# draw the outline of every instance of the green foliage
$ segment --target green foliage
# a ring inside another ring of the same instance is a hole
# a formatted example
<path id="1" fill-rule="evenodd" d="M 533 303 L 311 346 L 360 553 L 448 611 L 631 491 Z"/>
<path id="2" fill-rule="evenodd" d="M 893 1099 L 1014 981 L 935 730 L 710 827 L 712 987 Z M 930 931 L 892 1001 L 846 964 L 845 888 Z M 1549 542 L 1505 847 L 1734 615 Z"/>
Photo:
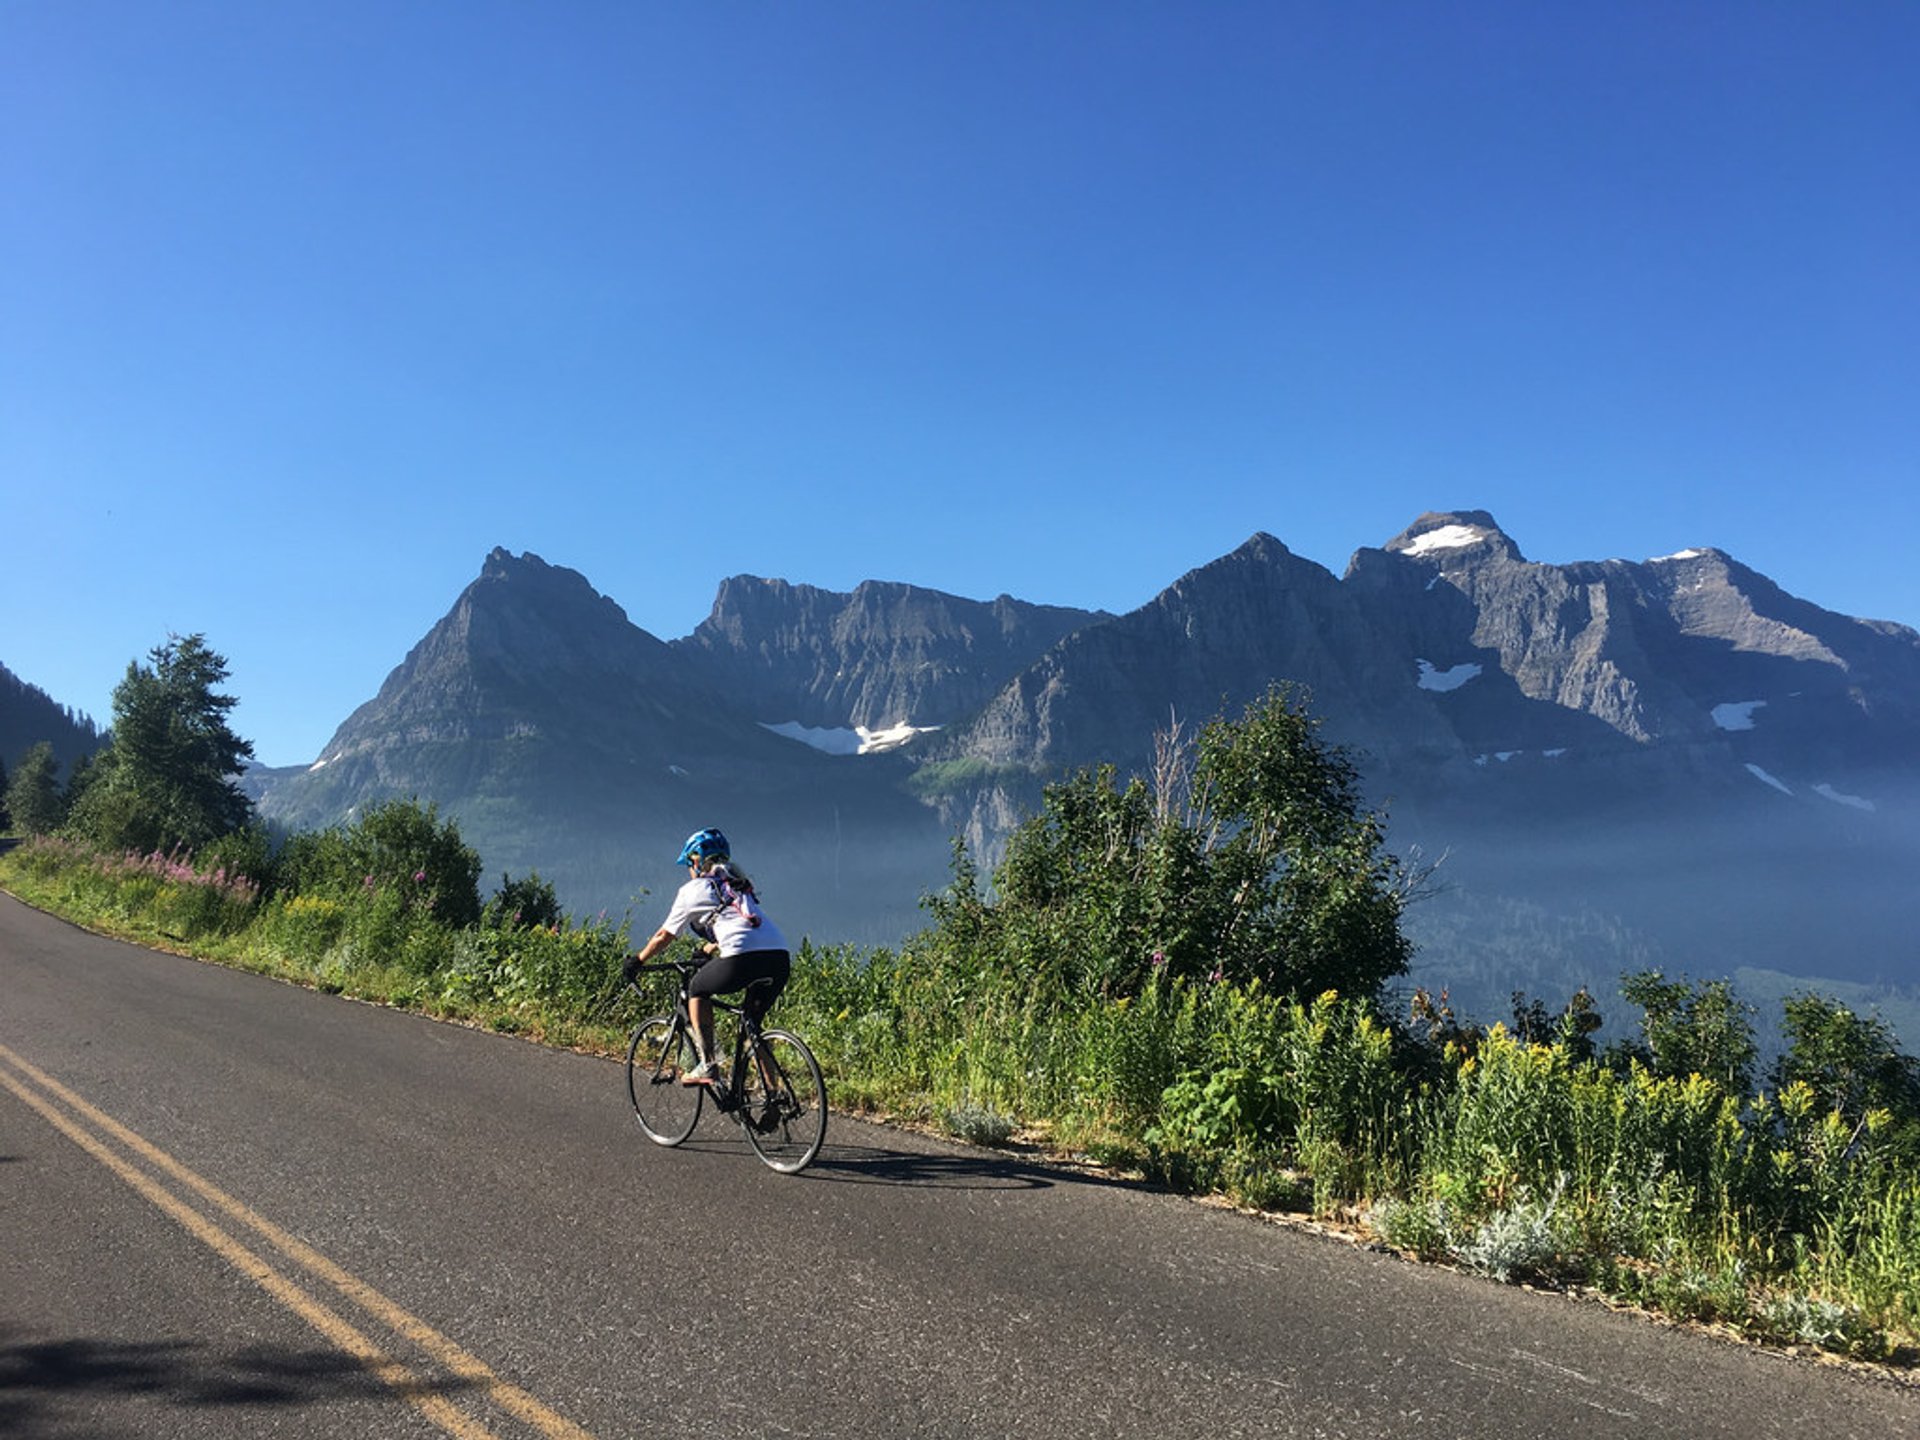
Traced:
<path id="1" fill-rule="evenodd" d="M 1783 1003 L 1788 1048 L 1773 1068 L 1773 1082 L 1779 1090 L 1800 1082 L 1811 1088 L 1823 1107 L 1857 1123 L 1873 1110 L 1883 1110 L 1902 1125 L 1920 1126 L 1920 1059 L 1903 1053 L 1885 1021 L 1860 1014 L 1814 994 L 1790 996 Z"/>
<path id="2" fill-rule="evenodd" d="M 90 752 L 77 758 L 72 764 L 62 795 L 63 815 L 70 815 L 80 808 L 82 798 L 103 771 L 99 763 L 104 754 L 104 749 Z"/>
<path id="3" fill-rule="evenodd" d="M 1622 978 L 1622 996 L 1643 1009 L 1644 1056 L 1657 1074 L 1674 1076 L 1702 1073 L 1734 1094 L 1748 1090 L 1757 1053 L 1750 1007 L 1736 997 L 1730 982 L 1724 979 L 1693 985 L 1683 979 L 1669 980 L 1658 970 L 1645 970 Z"/>
<path id="4" fill-rule="evenodd" d="M 997 784 L 1024 790 L 1035 784 L 1033 773 L 1025 767 L 997 764 L 978 758 L 966 757 L 926 763 L 915 770 L 906 782 L 910 792 L 924 800 L 932 800 Z"/>
<path id="5" fill-rule="evenodd" d="M 194 854 L 195 867 L 206 873 L 221 873 L 229 877 L 244 878 L 264 892 L 274 889 L 278 872 L 273 838 L 263 826 L 253 823 L 225 834 L 198 849 Z"/>
<path id="6" fill-rule="evenodd" d="M 459 932 L 443 971 L 436 977 L 439 993 L 447 999 L 471 1003 L 504 1004 L 515 1008 L 582 1015 L 606 994 L 628 949 L 624 928 L 598 923 L 575 925 L 562 920 L 549 927 L 475 927 Z"/>
<path id="7" fill-rule="evenodd" d="M 428 914 L 440 925 L 456 929 L 477 923 L 482 912 L 478 889 L 481 862 L 475 851 L 464 843 L 453 820 L 441 821 L 436 807 L 413 800 L 394 800 L 378 804 L 345 827 L 295 835 L 284 848 L 278 864 L 283 884 L 294 892 L 366 899 L 399 923 L 402 916 Z"/>
<path id="8" fill-rule="evenodd" d="M 1152 976 L 1259 986 L 1278 996 L 1304 996 L 1330 989 L 1366 997 L 1406 969 L 1411 947 L 1398 930 L 1403 893 L 1378 820 L 1359 811 L 1355 771 L 1341 755 L 1318 740 L 1316 721 L 1279 687 L 1234 721 L 1219 720 L 1202 731 L 1191 782 L 1179 786 L 1195 800 L 1183 815 L 1137 779 L 1122 785 L 1112 767 L 1093 768 L 1045 788 L 1040 812 L 1013 833 L 993 877 L 993 898 L 983 898 L 969 857 L 957 852 L 953 885 L 929 902 L 934 927 L 919 940 L 940 964 L 1022 980 L 1055 1009 L 1140 994 Z"/>
<path id="9" fill-rule="evenodd" d="M 1543 1001 L 1516 990 L 1512 997 L 1515 1036 L 1530 1044 L 1562 1043 L 1574 1058 L 1582 1061 L 1594 1058 L 1596 1049 L 1592 1036 L 1605 1024 L 1591 993 L 1583 988 L 1576 991 L 1564 1009 L 1556 1015 L 1549 1012 Z"/>
<path id="10" fill-rule="evenodd" d="M 1225 972 L 1237 979 L 1256 979 L 1279 994 L 1310 995 L 1330 988 L 1352 995 L 1372 995 L 1388 980 L 1406 972 L 1412 948 L 1398 926 L 1404 899 L 1399 863 L 1384 847 L 1383 822 L 1360 809 L 1357 771 L 1342 752 L 1319 739 L 1319 722 L 1284 684 L 1250 706 L 1238 721 L 1215 720 L 1201 732 L 1192 784 L 1196 828 L 1205 836 L 1205 867 L 1225 911 L 1221 945 Z"/>
<path id="11" fill-rule="evenodd" d="M 517 880 L 503 873 L 500 886 L 484 907 L 482 918 L 485 925 L 492 929 L 550 929 L 561 922 L 563 914 L 555 888 L 535 871 Z"/>
<path id="12" fill-rule="evenodd" d="M 1004 1146 L 1012 1137 L 1015 1126 L 1011 1118 L 992 1108 L 964 1104 L 942 1111 L 940 1119 L 947 1132 L 971 1144 L 987 1147 Z"/>
<path id="13" fill-rule="evenodd" d="M 7 786 L 5 802 L 13 826 L 20 834 L 30 836 L 46 835 L 58 828 L 65 818 L 65 805 L 56 781 L 58 764 L 51 743 L 43 741 L 33 745 L 22 759 Z"/>
<path id="14" fill-rule="evenodd" d="M 225 718 L 237 700 L 215 692 L 227 674 L 226 662 L 197 634 L 172 639 L 150 652 L 148 667 L 133 662 L 114 694 L 114 721 L 111 738 L 76 794 L 68 823 L 82 836 L 105 849 L 146 853 L 198 848 L 248 823 L 252 804 L 234 781 L 253 751 L 250 744 L 234 735 Z"/>

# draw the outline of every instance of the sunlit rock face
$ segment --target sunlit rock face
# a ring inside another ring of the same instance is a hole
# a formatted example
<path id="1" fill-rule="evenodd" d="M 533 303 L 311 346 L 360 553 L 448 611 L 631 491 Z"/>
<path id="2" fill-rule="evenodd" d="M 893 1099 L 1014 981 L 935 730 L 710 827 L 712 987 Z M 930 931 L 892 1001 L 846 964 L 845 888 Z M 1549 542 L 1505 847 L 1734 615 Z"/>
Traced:
<path id="1" fill-rule="evenodd" d="M 769 723 L 887 732 L 903 725 L 924 728 L 952 725 L 976 712 L 999 689 L 1061 637 L 1105 617 L 1098 612 L 1029 604 L 1006 596 L 979 602 L 908 584 L 867 581 L 848 594 L 747 575 L 722 581 L 710 616 L 675 648 L 703 674 Z"/>

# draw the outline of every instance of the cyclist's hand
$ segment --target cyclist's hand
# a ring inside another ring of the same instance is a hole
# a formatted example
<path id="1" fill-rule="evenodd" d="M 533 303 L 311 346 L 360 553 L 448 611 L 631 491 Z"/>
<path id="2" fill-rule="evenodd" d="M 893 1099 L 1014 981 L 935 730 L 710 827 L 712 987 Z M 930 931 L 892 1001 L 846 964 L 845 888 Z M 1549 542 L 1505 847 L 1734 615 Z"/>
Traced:
<path id="1" fill-rule="evenodd" d="M 642 962 L 637 952 L 626 956 L 622 966 L 622 974 L 627 981 L 632 982 L 640 971 Z"/>
<path id="2" fill-rule="evenodd" d="M 704 958 L 713 958 L 718 956 L 719 952 L 718 944 L 714 942 L 706 942 L 697 947 L 699 954 Z"/>

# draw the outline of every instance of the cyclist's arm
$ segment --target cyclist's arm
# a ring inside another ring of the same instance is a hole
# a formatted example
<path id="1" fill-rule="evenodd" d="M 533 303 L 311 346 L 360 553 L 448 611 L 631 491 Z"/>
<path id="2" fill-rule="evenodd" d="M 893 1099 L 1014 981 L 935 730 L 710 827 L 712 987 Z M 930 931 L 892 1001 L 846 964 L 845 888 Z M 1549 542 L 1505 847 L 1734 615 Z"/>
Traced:
<path id="1" fill-rule="evenodd" d="M 656 931 L 639 951 L 629 957 L 622 968 L 630 980 L 641 965 L 645 965 L 669 948 L 678 937 L 674 931 L 663 928 Z M 698 950 L 704 955 L 716 955 L 718 947 L 709 943 L 698 945 Z"/>
<path id="2" fill-rule="evenodd" d="M 663 928 L 656 931 L 647 941 L 635 957 L 639 963 L 647 963 L 671 946 L 677 937 L 674 931 Z"/>
<path id="3" fill-rule="evenodd" d="M 651 936 L 640 951 L 628 956 L 622 966 L 623 975 L 630 981 L 635 978 L 641 966 L 649 962 L 669 947 L 677 937 L 673 931 L 662 928 Z"/>

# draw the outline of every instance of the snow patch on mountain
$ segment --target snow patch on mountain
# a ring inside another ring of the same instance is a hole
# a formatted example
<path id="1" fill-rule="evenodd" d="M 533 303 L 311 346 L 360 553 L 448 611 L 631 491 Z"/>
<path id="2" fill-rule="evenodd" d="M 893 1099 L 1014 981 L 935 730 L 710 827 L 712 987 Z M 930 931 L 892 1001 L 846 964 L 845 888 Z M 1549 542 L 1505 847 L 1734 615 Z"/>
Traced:
<path id="1" fill-rule="evenodd" d="M 856 733 L 862 738 L 859 753 L 866 754 L 895 749 L 911 740 L 916 735 L 938 730 L 939 726 L 916 727 L 904 721 L 891 727 L 877 730 L 856 726 Z"/>
<path id="2" fill-rule="evenodd" d="M 937 726 L 916 727 L 905 722 L 889 727 L 874 730 L 864 726 L 846 727 L 810 727 L 795 721 L 777 723 L 761 722 L 762 726 L 773 733 L 795 740 L 828 754 L 839 755 L 861 755 L 888 751 L 905 744 L 916 735 L 941 728 Z"/>
<path id="3" fill-rule="evenodd" d="M 1822 783 L 1812 787 L 1816 793 L 1838 804 L 1870 812 L 1876 809 L 1874 803 L 1861 797 L 1845 794 L 1837 791 L 1830 784 Z"/>
<path id="4" fill-rule="evenodd" d="M 1702 557 L 1706 552 L 1700 549 L 1688 548 L 1667 556 L 1654 557 L 1649 563 L 1656 563 L 1679 562 Z"/>
<path id="5" fill-rule="evenodd" d="M 1466 662 L 1441 671 L 1424 658 L 1416 661 L 1420 671 L 1418 686 L 1424 690 L 1444 692 L 1455 690 L 1482 673 L 1483 667 L 1479 663 Z"/>
<path id="6" fill-rule="evenodd" d="M 1711 714 L 1715 724 L 1721 729 L 1727 731 L 1744 731 L 1756 728 L 1752 712 L 1768 704 L 1763 700 L 1724 703 L 1713 707 Z"/>
<path id="7" fill-rule="evenodd" d="M 1441 526 L 1419 535 L 1406 544 L 1399 553 L 1409 556 L 1416 556 L 1474 545 L 1486 538 L 1486 531 L 1479 527 L 1456 523 Z"/>

